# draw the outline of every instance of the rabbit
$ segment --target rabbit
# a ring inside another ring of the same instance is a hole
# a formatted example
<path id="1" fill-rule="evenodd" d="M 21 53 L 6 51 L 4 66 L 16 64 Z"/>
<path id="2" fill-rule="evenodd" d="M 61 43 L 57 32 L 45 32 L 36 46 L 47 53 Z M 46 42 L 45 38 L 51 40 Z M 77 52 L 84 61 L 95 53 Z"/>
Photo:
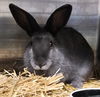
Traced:
<path id="1" fill-rule="evenodd" d="M 77 88 L 81 88 L 83 85 L 84 81 L 87 81 L 90 77 L 92 73 L 93 69 L 94 61 L 94 57 L 93 50 L 85 39 L 78 31 L 71 27 L 65 27 L 70 17 L 72 11 L 72 7 L 70 4 L 66 4 L 56 9 L 51 15 L 48 19 L 45 25 L 42 27 L 37 23 L 33 16 L 24 10 L 15 5 L 11 3 L 9 6 L 11 12 L 16 22 L 20 27 L 26 31 L 30 38 L 30 40 L 26 47 L 23 57 L 24 62 L 23 67 L 27 67 L 30 72 L 35 73 L 38 75 L 43 75 L 47 77 L 49 76 L 53 76 L 55 74 L 61 73 L 65 76 L 64 77 L 61 81 L 62 82 L 70 84 L 74 87 Z"/>

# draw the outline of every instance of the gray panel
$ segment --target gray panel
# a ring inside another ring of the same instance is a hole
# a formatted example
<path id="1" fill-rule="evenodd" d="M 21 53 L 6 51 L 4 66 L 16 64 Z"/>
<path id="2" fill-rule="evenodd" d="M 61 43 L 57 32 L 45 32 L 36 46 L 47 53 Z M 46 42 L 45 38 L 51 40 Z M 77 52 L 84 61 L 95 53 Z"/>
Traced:
<path id="1" fill-rule="evenodd" d="M 30 3 L 28 0 L 24 2 L 22 1 L 0 1 L 0 5 L 1 3 L 0 8 L 0 12 L 9 12 L 9 6 L 8 8 L 9 3 L 13 2 L 15 4 L 19 6 L 29 12 L 34 12 L 37 13 L 35 12 L 42 13 L 49 13 L 53 12 L 56 8 L 64 4 L 68 3 L 70 2 L 65 1 L 67 2 L 41 2 L 37 1 L 39 2 L 33 1 L 34 2 L 30 1 Z M 99 3 L 97 2 L 80 2 L 79 0 L 75 2 L 73 2 L 69 3 L 73 5 L 73 10 L 72 14 L 75 15 L 97 15 L 98 13 L 98 9 L 97 11 L 98 7 L 97 4 Z"/>
<path id="2" fill-rule="evenodd" d="M 89 15 L 93 16 L 94 15 L 98 15 L 98 8 L 97 4 L 98 6 L 98 2 L 94 3 L 85 3 L 87 2 L 83 3 L 75 2 L 77 3 L 69 3 L 72 4 L 73 8 L 72 13 L 72 15 L 76 15 L 77 17 L 77 15 L 81 16 L 79 15 L 84 16 L 84 15 L 87 16 L 91 16 Z M 64 2 L 62 3 L 58 3 L 57 6 L 58 7 L 63 5 L 67 3 Z M 92 9 L 92 10 L 91 11 L 91 9 Z"/>
<path id="3" fill-rule="evenodd" d="M 22 57 L 26 46 L 28 42 L 28 40 L 22 40 L 18 39 L 20 40 L 12 39 L 5 39 L 7 40 L 3 39 L 5 40 L 1 39 L 0 40 L 0 58 L 13 58 Z"/>

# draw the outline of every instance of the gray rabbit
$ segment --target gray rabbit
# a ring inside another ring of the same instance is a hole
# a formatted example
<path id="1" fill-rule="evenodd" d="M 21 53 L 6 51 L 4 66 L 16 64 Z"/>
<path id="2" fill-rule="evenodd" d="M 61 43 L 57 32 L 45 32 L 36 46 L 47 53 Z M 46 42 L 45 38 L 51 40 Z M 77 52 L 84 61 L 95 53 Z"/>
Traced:
<path id="1" fill-rule="evenodd" d="M 24 63 L 23 67 L 27 67 L 30 72 L 34 72 L 39 75 L 50 76 L 54 75 L 56 73 L 63 73 L 64 77 L 61 81 L 65 82 L 63 83 L 68 83 L 77 88 L 83 87 L 82 86 L 84 81 L 86 81 L 90 76 L 92 74 L 94 61 L 94 56 L 93 52 L 91 48 L 87 42 L 84 38 L 79 32 L 74 29 L 70 27 L 64 27 L 68 21 L 71 14 L 72 8 L 73 7 L 69 4 L 64 5 L 54 11 L 49 18 L 44 26 L 45 27 L 40 27 L 34 18 L 27 12 L 13 4 L 10 4 L 9 7 L 14 18 L 18 25 L 25 30 L 30 37 L 31 41 L 28 44 L 25 51 L 24 56 Z"/>

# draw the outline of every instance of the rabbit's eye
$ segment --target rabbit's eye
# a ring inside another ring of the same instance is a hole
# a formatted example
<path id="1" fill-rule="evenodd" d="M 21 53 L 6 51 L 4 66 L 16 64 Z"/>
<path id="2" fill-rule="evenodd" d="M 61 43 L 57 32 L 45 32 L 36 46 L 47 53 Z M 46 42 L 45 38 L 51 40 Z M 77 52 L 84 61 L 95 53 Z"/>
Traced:
<path id="1" fill-rule="evenodd" d="M 50 47 L 52 47 L 53 46 L 53 42 L 51 40 L 50 42 Z"/>

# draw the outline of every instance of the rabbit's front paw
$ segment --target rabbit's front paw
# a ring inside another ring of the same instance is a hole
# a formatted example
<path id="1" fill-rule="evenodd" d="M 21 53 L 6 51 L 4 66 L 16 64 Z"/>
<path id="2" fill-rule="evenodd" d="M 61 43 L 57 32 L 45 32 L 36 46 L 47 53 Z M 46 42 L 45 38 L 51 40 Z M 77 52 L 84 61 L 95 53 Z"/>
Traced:
<path id="1" fill-rule="evenodd" d="M 71 85 L 76 88 L 82 88 L 83 84 L 83 82 L 81 81 L 75 80 L 71 82 Z"/>

